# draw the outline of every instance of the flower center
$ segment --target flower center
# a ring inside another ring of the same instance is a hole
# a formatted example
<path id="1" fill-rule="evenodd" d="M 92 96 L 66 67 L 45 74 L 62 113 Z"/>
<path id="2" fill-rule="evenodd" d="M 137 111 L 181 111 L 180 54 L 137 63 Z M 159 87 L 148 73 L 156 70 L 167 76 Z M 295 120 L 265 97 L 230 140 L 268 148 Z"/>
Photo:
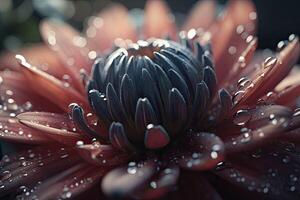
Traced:
<path id="1" fill-rule="evenodd" d="M 106 57 L 100 58 L 96 61 L 93 67 L 92 78 L 88 86 L 89 98 L 92 107 L 102 123 L 107 129 L 109 133 L 106 139 L 115 146 L 126 150 L 139 148 L 154 149 L 159 149 L 163 148 L 180 135 L 190 129 L 199 130 L 203 127 L 200 121 L 203 117 L 210 98 L 215 91 L 216 79 L 209 50 L 205 47 L 196 42 L 188 44 L 185 40 L 184 45 L 173 41 L 158 39 L 152 39 L 145 41 L 139 41 L 135 44 L 130 45 L 128 48 L 119 48 Z"/>

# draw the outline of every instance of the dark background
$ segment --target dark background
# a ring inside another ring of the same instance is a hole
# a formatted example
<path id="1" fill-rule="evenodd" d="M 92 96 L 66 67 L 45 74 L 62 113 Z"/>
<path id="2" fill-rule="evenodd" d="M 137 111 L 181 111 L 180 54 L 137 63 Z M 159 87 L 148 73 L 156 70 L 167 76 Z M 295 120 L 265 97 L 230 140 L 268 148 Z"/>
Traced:
<path id="1" fill-rule="evenodd" d="M 38 27 L 38 23 L 42 18 L 52 16 L 62 18 L 78 28 L 82 28 L 82 22 L 86 21 L 87 17 L 101 9 L 112 1 L 106 0 L 79 0 L 75 1 L 57 0 L 0 0 L 0 50 L 7 49 L 15 49 L 24 44 L 34 42 L 40 41 Z M 300 0 L 253 0 L 256 5 L 258 14 L 258 27 L 259 47 L 275 49 L 279 41 L 287 38 L 292 33 L 300 36 Z M 178 1 L 172 0 L 168 0 L 169 5 L 178 19 L 188 12 L 197 0 L 184 0 Z M 121 1 L 116 0 L 112 2 L 120 2 L 130 9 L 133 8 L 144 8 L 145 0 L 131 0 Z M 227 0 L 219 0 L 220 4 L 225 4 Z"/>

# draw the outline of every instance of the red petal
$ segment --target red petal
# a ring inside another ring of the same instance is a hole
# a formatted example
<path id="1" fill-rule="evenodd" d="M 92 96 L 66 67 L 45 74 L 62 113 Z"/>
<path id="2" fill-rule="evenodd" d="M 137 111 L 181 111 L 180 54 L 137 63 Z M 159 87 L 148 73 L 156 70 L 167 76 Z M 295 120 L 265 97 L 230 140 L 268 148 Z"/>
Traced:
<path id="1" fill-rule="evenodd" d="M 129 157 L 128 153 L 120 152 L 118 151 L 111 146 L 109 145 L 102 145 L 97 142 L 94 142 L 96 143 L 84 145 L 86 144 L 79 145 L 77 146 L 77 150 L 81 157 L 88 162 L 94 165 L 99 166 L 113 166 L 122 164 L 127 162 Z"/>
<path id="2" fill-rule="evenodd" d="M 54 199 L 61 199 L 76 198 L 80 194 L 88 190 L 98 182 L 100 178 L 104 174 L 104 170 L 100 170 L 96 168 L 89 166 L 85 164 L 78 164 L 66 170 L 44 181 L 40 184 L 38 184 L 29 196 L 25 191 L 21 197 L 28 198 L 37 198 L 41 200 Z"/>
<path id="3" fill-rule="evenodd" d="M 144 36 L 145 38 L 154 37 L 160 38 L 166 36 L 171 36 L 171 38 L 175 38 L 176 36 L 176 29 L 173 17 L 170 12 L 169 8 L 168 7 L 163 0 L 150 0 L 149 2 L 148 0 L 145 9 L 145 13 L 144 32 Z"/>
<path id="4" fill-rule="evenodd" d="M 121 198 L 129 195 L 136 191 L 144 185 L 153 175 L 155 171 L 155 165 L 153 162 L 149 162 L 141 163 L 130 162 L 127 167 L 123 167 L 117 168 L 111 171 L 106 175 L 102 181 L 102 189 L 104 193 L 110 197 L 115 198 Z"/>
<path id="5" fill-rule="evenodd" d="M 228 159 L 230 163 L 225 164 L 218 167 L 215 173 L 223 179 L 223 181 L 219 180 L 215 181 L 220 183 L 220 188 L 224 191 L 230 191 L 229 199 L 254 199 L 259 197 L 259 199 L 297 199 L 299 194 L 300 185 L 298 179 L 300 175 L 299 172 L 299 147 L 292 143 L 278 142 L 280 143 L 273 143 L 261 149 L 257 149 L 253 152 L 240 154 L 236 154 Z"/>
<path id="6" fill-rule="evenodd" d="M 25 124 L 27 126 L 37 130 L 41 131 L 45 134 L 52 139 L 57 141 L 63 144 L 70 145 L 74 145 L 78 141 L 84 141 L 87 139 L 82 134 L 74 132 L 76 131 L 76 130 L 72 120 L 67 116 L 62 114 L 49 113 L 43 112 L 26 112 L 18 115 L 17 117 L 21 123 Z"/>
<path id="7" fill-rule="evenodd" d="M 169 195 L 167 195 L 166 199 L 179 200 L 194 200 L 198 199 L 205 200 L 220 200 L 222 199 L 218 193 L 217 192 L 215 187 L 209 183 L 206 179 L 202 174 L 188 171 L 181 171 L 180 180 L 179 178 L 178 188 L 174 192 L 170 192 Z"/>
<path id="8" fill-rule="evenodd" d="M 216 13 L 216 4 L 215 0 L 206 0 L 202 1 L 199 1 L 194 5 L 192 10 L 189 15 L 186 21 L 183 26 L 183 30 L 185 30 L 187 31 L 193 28 L 198 29 L 196 28 L 201 28 L 205 30 L 212 24 L 215 19 Z"/>
<path id="9" fill-rule="evenodd" d="M 56 148 L 50 147 L 44 147 L 37 149 L 29 150 L 25 152 L 17 154 L 16 156 L 12 158 L 5 156 L 1 162 L 0 179 L 1 177 L 0 190 L 0 196 L 4 196 L 7 194 L 17 190 L 20 186 L 25 185 L 29 187 L 36 183 L 36 182 L 48 177 L 62 170 L 70 167 L 78 162 L 78 158 L 76 156 L 72 156 L 73 151 L 57 147 Z"/>
<path id="10" fill-rule="evenodd" d="M 177 167 L 168 167 L 160 171 L 158 175 L 148 181 L 149 182 L 145 188 L 140 191 L 137 192 L 137 194 L 131 195 L 135 198 L 142 199 L 156 199 L 160 198 L 165 195 L 172 190 L 173 190 L 177 183 L 179 176 L 180 169 L 176 166 Z"/>
<path id="11" fill-rule="evenodd" d="M 225 139 L 226 154 L 243 151 L 256 148 L 267 142 L 272 142 L 274 138 L 278 137 L 281 133 L 288 129 L 289 122 L 292 114 L 290 110 L 282 106 L 273 105 L 275 106 L 265 106 L 259 107 L 253 110 L 248 111 L 244 111 L 244 116 L 235 116 L 234 122 L 241 125 L 240 128 L 231 131 L 235 136 Z M 246 117 L 246 112 L 248 113 Z M 236 119 L 239 117 L 241 119 Z M 222 132 L 222 130 L 219 131 Z"/>
<path id="12" fill-rule="evenodd" d="M 209 133 L 202 132 L 198 133 L 190 132 L 185 136 L 185 140 L 182 145 L 180 145 L 175 149 L 171 149 L 169 154 L 165 154 L 170 163 L 179 162 L 180 166 L 187 169 L 198 170 L 207 170 L 212 168 L 216 166 L 220 162 L 224 159 L 224 145 L 220 138 L 213 134 Z"/>

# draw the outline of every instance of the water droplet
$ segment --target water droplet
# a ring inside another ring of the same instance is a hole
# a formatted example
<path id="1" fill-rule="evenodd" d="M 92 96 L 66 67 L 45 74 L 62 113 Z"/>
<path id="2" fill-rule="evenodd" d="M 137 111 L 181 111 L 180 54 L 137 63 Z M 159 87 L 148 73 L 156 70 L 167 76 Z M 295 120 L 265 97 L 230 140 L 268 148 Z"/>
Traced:
<path id="1" fill-rule="evenodd" d="M 239 90 L 241 91 L 237 91 L 233 96 L 233 99 L 232 100 L 234 104 L 235 105 L 240 102 L 240 101 L 243 97 L 245 93 L 245 91 L 243 90 Z"/>
<path id="2" fill-rule="evenodd" d="M 238 60 L 238 63 L 241 68 L 244 68 L 246 65 L 246 61 L 244 56 L 240 56 Z"/>
<path id="3" fill-rule="evenodd" d="M 249 132 L 245 132 L 247 133 L 244 133 L 242 139 L 241 137 L 241 142 L 244 143 L 246 143 L 250 141 L 252 136 L 251 135 Z"/>
<path id="4" fill-rule="evenodd" d="M 251 118 L 251 114 L 246 110 L 238 110 L 236 114 L 233 121 L 234 123 L 235 124 L 241 126 L 246 124 Z"/>
<path id="5" fill-rule="evenodd" d="M 189 39 L 193 39 L 195 36 L 196 38 L 197 32 L 195 29 L 190 29 L 187 34 L 187 38 Z"/>
<path id="6" fill-rule="evenodd" d="M 218 153 L 216 151 L 212 151 L 211 154 L 212 159 L 216 159 L 218 157 Z"/>
<path id="7" fill-rule="evenodd" d="M 237 26 L 236 30 L 237 34 L 239 34 L 243 33 L 245 29 L 243 25 L 238 25 L 240 26 Z"/>
<path id="8" fill-rule="evenodd" d="M 263 64 L 264 69 L 266 69 L 270 67 L 273 67 L 277 62 L 277 58 L 275 57 L 270 57 L 266 58 Z"/>
<path id="9" fill-rule="evenodd" d="M 289 42 L 285 40 L 286 41 L 280 41 L 277 45 L 277 51 L 281 51 L 282 50 L 287 46 Z"/>
<path id="10" fill-rule="evenodd" d="M 295 40 L 296 36 L 295 34 L 291 34 L 288 39 L 291 43 L 293 40 Z"/>
<path id="11" fill-rule="evenodd" d="M 251 81 L 248 79 L 244 77 L 245 78 L 241 78 L 238 82 L 238 87 L 239 89 L 243 89 L 247 87 L 251 84 Z"/>
<path id="12" fill-rule="evenodd" d="M 129 162 L 128 166 L 127 171 L 129 174 L 135 174 L 137 171 L 137 167 L 135 162 Z"/>
<path id="13" fill-rule="evenodd" d="M 252 20 L 256 20 L 257 18 L 257 13 L 255 12 L 250 12 L 249 15 L 249 19 Z"/>
<path id="14" fill-rule="evenodd" d="M 228 49 L 229 54 L 233 55 L 237 52 L 237 48 L 234 46 L 230 46 Z"/>
<path id="15" fill-rule="evenodd" d="M 286 164 L 290 162 L 290 157 L 288 156 L 284 156 L 284 159 L 283 157 L 282 162 Z"/>
<path id="16" fill-rule="evenodd" d="M 300 108 L 298 108 L 294 110 L 293 116 L 296 117 L 300 115 Z"/>

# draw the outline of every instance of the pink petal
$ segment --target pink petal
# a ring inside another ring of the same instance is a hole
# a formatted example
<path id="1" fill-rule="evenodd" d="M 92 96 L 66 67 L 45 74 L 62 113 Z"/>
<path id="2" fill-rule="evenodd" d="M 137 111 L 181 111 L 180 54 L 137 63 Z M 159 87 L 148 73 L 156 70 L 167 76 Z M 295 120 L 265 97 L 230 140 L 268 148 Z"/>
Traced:
<path id="1" fill-rule="evenodd" d="M 255 51 L 257 47 L 257 38 L 254 38 L 253 40 L 249 42 L 247 48 L 244 49 L 246 50 L 243 50 L 240 56 L 237 61 L 238 62 L 235 62 L 233 66 L 230 70 L 222 80 L 218 81 L 218 87 L 221 88 L 225 87 L 230 88 L 234 87 L 236 91 L 238 89 L 235 87 L 236 81 L 237 83 L 240 78 L 242 73 L 248 66 L 248 65 L 251 61 L 254 55 Z"/>
<path id="2" fill-rule="evenodd" d="M 0 119 L 0 137 L 2 140 L 11 142 L 16 143 L 14 142 L 29 144 L 37 144 L 41 145 L 47 143 L 51 143 L 54 141 L 45 135 L 38 131 L 34 130 L 31 129 L 25 126 L 18 122 L 19 121 L 15 118 L 5 117 L 1 116 Z"/>
<path id="3" fill-rule="evenodd" d="M 3 104 L 6 108 L 6 113 L 13 113 L 18 114 L 18 113 L 34 109 L 35 110 L 42 110 L 47 111 L 62 112 L 59 108 L 35 92 L 29 84 L 24 84 L 27 80 L 25 76 L 18 72 L 8 71 L 0 72 L 0 77 L 1 87 L 0 94 L 2 98 Z"/>
<path id="4" fill-rule="evenodd" d="M 23 56 L 19 55 L 16 56 L 21 66 L 22 71 L 27 78 L 32 87 L 37 93 L 46 98 L 58 106 L 63 110 L 68 111 L 68 107 L 70 103 L 75 103 L 73 102 L 84 104 L 86 108 L 88 108 L 88 104 L 86 99 L 79 93 L 68 85 L 64 84 L 63 82 L 31 65 L 27 62 Z"/>
<path id="5" fill-rule="evenodd" d="M 185 23 L 184 24 L 182 29 L 187 31 L 193 28 L 198 29 L 196 28 L 201 28 L 205 30 L 212 24 L 215 19 L 216 13 L 216 4 L 215 0 L 204 0 L 202 1 L 198 1 L 193 7 Z"/>
<path id="6" fill-rule="evenodd" d="M 36 66 L 40 69 L 54 76 L 59 79 L 62 79 L 65 74 L 68 74 L 68 71 L 61 62 L 60 60 L 54 52 L 49 48 L 45 45 L 41 44 L 37 44 L 29 47 L 27 47 L 18 51 L 17 54 L 23 55 L 25 57 L 35 66 Z M 1 69 L 5 69 L 7 68 L 15 71 L 19 71 L 19 65 L 16 59 L 15 58 L 16 53 L 8 52 L 9 53 L 4 53 L 0 58 L 0 67 Z"/>
<path id="7" fill-rule="evenodd" d="M 87 42 L 85 38 L 79 35 L 79 33 L 70 26 L 61 22 L 48 21 L 44 21 L 41 25 L 41 32 L 44 39 L 50 48 L 57 52 L 57 55 L 65 65 L 67 68 L 69 73 L 72 78 L 73 84 L 81 91 L 85 91 L 81 83 L 80 70 L 82 69 L 89 73 L 91 69 L 91 67 L 93 60 L 89 59 L 89 47 L 87 46 Z"/>
<path id="8" fill-rule="evenodd" d="M 103 51 L 111 48 L 116 39 L 120 38 L 125 40 L 129 40 L 136 41 L 136 36 L 135 29 L 133 25 L 130 20 L 127 9 L 123 6 L 119 4 L 114 4 L 109 7 L 105 8 L 97 17 L 93 17 L 89 20 L 89 24 L 86 31 L 88 42 L 92 45 L 95 50 Z"/>
<path id="9" fill-rule="evenodd" d="M 228 71 L 238 59 L 241 54 L 248 45 L 247 43 L 251 41 L 252 36 L 255 31 L 256 17 L 256 13 L 255 8 L 251 1 L 245 0 L 233 0 L 229 2 L 229 3 L 221 19 L 211 28 L 212 34 L 212 47 L 214 54 L 214 58 L 216 67 L 216 71 L 218 78 L 222 83 L 222 80 Z"/>
<path id="10" fill-rule="evenodd" d="M 27 126 L 37 130 L 41 131 L 49 137 L 54 140 L 63 144 L 68 145 L 75 145 L 77 141 L 84 141 L 87 139 L 82 134 L 75 132 L 76 130 L 72 120 L 67 116 L 62 114 L 49 113 L 43 112 L 26 112 L 18 115 L 17 117 L 21 123 Z"/>
<path id="11" fill-rule="evenodd" d="M 145 11 L 145 17 L 144 28 L 143 32 L 145 38 L 154 37 L 161 38 L 165 36 L 171 36 L 171 38 L 175 38 L 176 36 L 176 29 L 173 17 L 170 12 L 169 8 L 163 0 L 150 0 L 146 2 Z"/>
<path id="12" fill-rule="evenodd" d="M 299 56 L 300 52 L 300 46 L 298 38 L 294 38 L 285 49 L 278 53 L 277 58 L 269 58 L 262 64 L 262 68 L 259 75 L 255 77 L 251 80 L 252 82 L 249 87 L 245 88 L 243 94 L 236 103 L 236 109 L 241 105 L 245 104 L 250 105 L 255 104 L 258 99 L 269 91 L 273 89 L 289 72 L 297 60 Z"/>
<path id="13" fill-rule="evenodd" d="M 299 96 L 300 90 L 300 80 L 299 78 L 300 74 L 298 68 L 293 68 L 297 70 L 291 70 L 291 75 L 285 78 L 281 83 L 277 85 L 275 89 L 277 92 L 276 98 L 274 101 L 278 104 L 284 105 L 288 106 L 292 108 L 296 108 L 297 98 Z"/>

